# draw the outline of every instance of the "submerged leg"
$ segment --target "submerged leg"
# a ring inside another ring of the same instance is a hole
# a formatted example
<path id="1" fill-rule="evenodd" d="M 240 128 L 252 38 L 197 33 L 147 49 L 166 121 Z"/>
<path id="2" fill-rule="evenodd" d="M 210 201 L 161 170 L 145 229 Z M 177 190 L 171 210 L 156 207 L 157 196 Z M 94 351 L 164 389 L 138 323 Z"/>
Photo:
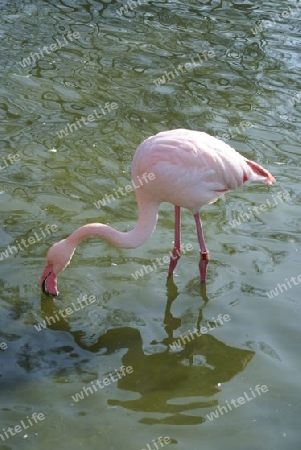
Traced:
<path id="1" fill-rule="evenodd" d="M 201 282 L 205 282 L 206 280 L 207 266 L 209 262 L 209 251 L 207 250 L 205 242 L 202 228 L 202 224 L 200 218 L 199 213 L 195 213 L 194 216 L 195 221 L 196 225 L 198 238 L 200 247 L 200 261 L 199 265 Z"/>
<path id="2" fill-rule="evenodd" d="M 181 255 L 181 248 L 180 237 L 181 233 L 180 229 L 181 225 L 181 217 L 180 219 L 181 213 L 180 208 L 179 206 L 175 206 L 175 229 L 174 246 L 171 258 L 170 257 L 170 262 L 168 274 L 168 277 L 172 275 L 174 270 Z"/>

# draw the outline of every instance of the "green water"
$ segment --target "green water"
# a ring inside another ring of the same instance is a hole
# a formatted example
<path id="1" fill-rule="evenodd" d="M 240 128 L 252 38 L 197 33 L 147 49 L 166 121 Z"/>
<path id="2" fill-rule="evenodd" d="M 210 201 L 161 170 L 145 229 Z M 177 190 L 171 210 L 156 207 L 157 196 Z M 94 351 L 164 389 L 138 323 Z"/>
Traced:
<path id="1" fill-rule="evenodd" d="M 281 450 L 300 450 L 300 323 L 301 319 L 300 288 L 300 174 L 301 99 L 300 94 L 300 27 L 301 9 L 296 2 L 142 1 L 125 14 L 117 12 L 125 3 L 93 0 L 41 1 L 0 1 L 1 126 L 0 189 L 1 228 L 0 295 L 1 316 L 0 355 L 0 449 L 90 449 L 130 449 Z M 48 248 L 86 222 L 104 222 L 124 231 L 132 228 L 137 218 L 134 192 L 97 209 L 94 203 L 130 183 L 130 164 L 135 148 L 145 138 L 160 131 L 181 127 L 205 131 L 223 138 L 243 154 L 268 168 L 277 179 L 277 185 L 241 188 L 203 210 L 202 217 L 211 259 L 208 271 L 207 292 L 200 292 L 198 269 L 198 249 L 193 216 L 188 212 L 183 212 L 182 240 L 194 248 L 180 259 L 174 278 L 166 287 L 167 264 L 135 280 L 132 273 L 170 253 L 173 243 L 173 206 L 163 204 L 157 228 L 151 239 L 137 250 L 120 250 L 96 239 L 81 245 L 67 270 L 59 278 L 61 297 L 55 300 L 41 295 L 38 284 Z M 173 351 L 170 345 L 182 336 L 189 337 Z M 253 28 L 263 20 L 270 20 L 258 34 Z M 208 416 L 220 406 L 223 413 L 211 421 Z M 277 295 L 266 295 L 280 283 Z M 35 326 L 48 318 L 40 332 Z M 84 296 L 94 301 L 79 305 Z M 67 127 L 66 135 L 59 138 L 59 132 Z M 230 321 L 216 320 L 228 314 Z M 203 326 L 206 334 L 193 331 Z M 32 414 L 41 414 L 35 423 Z M 67 307 L 70 314 L 61 318 Z"/>

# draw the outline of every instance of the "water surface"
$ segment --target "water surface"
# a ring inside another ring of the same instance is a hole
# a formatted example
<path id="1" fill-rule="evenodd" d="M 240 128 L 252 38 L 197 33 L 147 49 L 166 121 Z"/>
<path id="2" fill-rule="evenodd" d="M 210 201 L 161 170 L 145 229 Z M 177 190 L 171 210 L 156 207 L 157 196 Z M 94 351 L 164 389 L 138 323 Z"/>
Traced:
<path id="1" fill-rule="evenodd" d="M 195 1 L 141 2 L 125 13 L 120 10 L 126 3 L 87 1 L 1 1 L 1 165 L 0 176 L 1 222 L 0 238 L 1 308 L 1 406 L 0 449 L 52 448 L 56 444 L 65 449 L 156 449 L 158 436 L 167 437 L 164 448 L 185 449 L 276 449 L 297 450 L 300 445 L 300 286 L 300 169 L 300 12 L 296 2 L 199 2 Z M 255 186 L 235 191 L 202 211 L 207 245 L 211 254 L 206 293 L 200 291 L 198 271 L 198 249 L 193 217 L 188 211 L 183 213 L 182 240 L 194 248 L 182 257 L 172 281 L 166 286 L 167 266 L 160 266 L 136 280 L 131 274 L 170 252 L 173 241 L 173 206 L 162 204 L 157 228 L 151 239 L 139 249 L 121 250 L 96 240 L 81 245 L 67 270 L 60 277 L 61 298 L 55 300 L 40 294 L 38 282 L 49 246 L 85 223 L 99 221 L 127 231 L 133 227 L 137 217 L 134 192 L 96 208 L 97 201 L 130 183 L 130 163 L 136 147 L 144 138 L 163 130 L 180 127 L 200 130 L 221 137 L 246 156 L 268 168 L 278 180 L 276 186 Z M 44 419 L 28 427 L 33 413 L 43 413 Z M 235 408 L 231 402 L 246 394 L 251 398 Z M 23 422 L 27 427 L 11 436 L 9 429 Z M 96 300 L 84 307 L 76 306 L 85 296 Z M 219 406 L 224 413 L 210 421 L 209 417 Z M 177 68 L 193 61 L 199 64 L 185 71 Z M 189 337 L 176 348 L 170 347 L 183 336 Z M 73 312 L 64 319 L 60 313 L 69 307 Z M 267 385 L 268 390 L 259 394 L 254 388 Z M 230 320 L 221 324 L 216 319 L 228 315 Z M 193 333 L 205 326 L 208 333 Z M 46 317 L 45 328 L 36 328 Z"/>

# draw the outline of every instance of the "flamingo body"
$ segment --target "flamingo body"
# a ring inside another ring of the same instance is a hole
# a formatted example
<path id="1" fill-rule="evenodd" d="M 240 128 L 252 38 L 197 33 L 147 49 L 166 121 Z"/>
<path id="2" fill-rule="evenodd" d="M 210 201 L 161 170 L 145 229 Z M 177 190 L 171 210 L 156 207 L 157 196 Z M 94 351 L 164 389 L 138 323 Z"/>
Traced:
<path id="1" fill-rule="evenodd" d="M 121 232 L 111 227 L 97 223 L 85 225 L 74 232 L 67 238 L 53 245 L 47 254 L 46 267 L 41 277 L 40 285 L 43 291 L 52 295 L 57 295 L 57 276 L 69 263 L 77 246 L 81 241 L 90 237 L 99 237 L 118 247 L 125 248 L 134 248 L 139 246 L 150 237 L 156 226 L 160 202 L 168 202 L 175 205 L 175 242 L 173 254 L 176 256 L 170 262 L 169 275 L 172 274 L 180 255 L 180 207 L 188 209 L 193 213 L 196 223 L 201 252 L 200 272 L 202 281 L 205 281 L 209 254 L 206 248 L 199 216 L 200 207 L 214 202 L 227 191 L 235 189 L 243 184 L 256 182 L 257 183 L 271 184 L 275 182 L 275 178 L 265 169 L 256 163 L 244 157 L 224 142 L 203 132 L 179 129 L 162 132 L 143 141 L 137 149 L 133 158 L 132 167 L 132 180 L 134 185 L 139 187 L 135 190 L 138 206 L 139 217 L 134 229 L 128 232 Z M 144 174 L 153 174 L 152 181 L 143 182 Z"/>
<path id="2" fill-rule="evenodd" d="M 133 158 L 132 173 L 132 179 L 135 180 L 144 173 L 154 173 L 156 180 L 145 185 L 141 190 L 137 189 L 136 196 L 144 200 L 163 202 L 168 202 L 195 212 L 199 211 L 202 206 L 212 203 L 218 199 L 223 193 L 237 188 L 245 182 L 262 182 L 270 184 L 275 180 L 268 172 L 255 163 L 249 161 L 224 142 L 203 132 L 180 129 L 162 132 L 145 140 L 137 149 Z M 249 162 L 256 166 L 257 172 L 251 167 Z"/>

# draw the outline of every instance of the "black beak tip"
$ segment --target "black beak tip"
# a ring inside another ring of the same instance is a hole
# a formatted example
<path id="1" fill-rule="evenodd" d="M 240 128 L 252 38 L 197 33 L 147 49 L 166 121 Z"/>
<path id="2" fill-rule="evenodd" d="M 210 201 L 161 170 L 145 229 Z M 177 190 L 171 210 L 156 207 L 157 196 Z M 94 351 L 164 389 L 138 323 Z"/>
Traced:
<path id="1" fill-rule="evenodd" d="M 49 292 L 47 291 L 46 284 L 46 279 L 48 278 L 46 278 L 42 281 L 41 288 L 42 292 L 46 295 L 49 295 Z"/>
<path id="2" fill-rule="evenodd" d="M 47 289 L 46 285 L 47 277 L 42 281 L 41 288 L 42 292 L 46 295 L 49 296 L 58 297 L 60 295 L 59 292 L 55 293 L 50 293 Z"/>

